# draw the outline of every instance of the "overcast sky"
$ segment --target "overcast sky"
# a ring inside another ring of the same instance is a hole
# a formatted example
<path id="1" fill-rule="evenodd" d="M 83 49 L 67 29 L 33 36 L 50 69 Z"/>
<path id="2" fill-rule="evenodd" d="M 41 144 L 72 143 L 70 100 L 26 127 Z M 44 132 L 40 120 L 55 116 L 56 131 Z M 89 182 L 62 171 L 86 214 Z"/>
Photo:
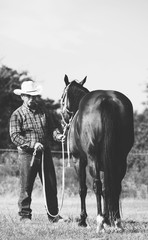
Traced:
<path id="1" fill-rule="evenodd" d="M 146 98 L 144 91 L 146 82 L 148 84 L 148 0 L 0 0 L 0 63 L 19 71 L 27 70 L 32 77 L 38 82 L 43 85 L 43 97 L 47 97 L 56 100 L 60 98 L 64 87 L 64 75 L 67 74 L 71 80 L 77 79 L 81 80 L 87 75 L 87 81 L 85 85 L 89 90 L 102 89 L 112 89 L 120 91 L 127 95 L 132 101 L 135 110 L 142 111 L 143 107 L 142 103 Z"/>

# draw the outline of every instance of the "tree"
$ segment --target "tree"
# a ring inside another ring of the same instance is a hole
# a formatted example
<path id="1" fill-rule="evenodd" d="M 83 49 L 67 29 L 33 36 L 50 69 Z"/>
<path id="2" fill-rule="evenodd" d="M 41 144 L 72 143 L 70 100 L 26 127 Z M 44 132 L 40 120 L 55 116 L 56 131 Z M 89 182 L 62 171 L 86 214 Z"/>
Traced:
<path id="1" fill-rule="evenodd" d="M 5 66 L 2 66 L 0 69 L 0 140 L 1 138 L 0 144 L 0 148 L 4 148 L 9 147 L 10 144 L 11 146 L 9 135 L 9 122 L 10 116 L 13 110 L 14 111 L 19 105 L 21 100 L 16 96 L 12 92 L 14 88 L 19 88 L 20 86 L 20 84 L 19 79 L 22 73 L 20 74 L 16 71 L 9 68 Z"/>
<path id="2" fill-rule="evenodd" d="M 140 114 L 139 115 L 136 111 L 134 114 L 134 128 L 135 138 L 134 145 L 131 152 L 128 157 L 128 166 L 127 175 L 130 181 L 132 180 L 130 179 L 134 179 L 135 185 L 137 188 L 138 184 L 143 184 L 147 185 L 148 183 L 148 111 L 147 104 L 145 101 L 144 106 L 145 104 L 145 110 Z M 146 94 L 148 94 L 147 85 L 146 86 Z"/>

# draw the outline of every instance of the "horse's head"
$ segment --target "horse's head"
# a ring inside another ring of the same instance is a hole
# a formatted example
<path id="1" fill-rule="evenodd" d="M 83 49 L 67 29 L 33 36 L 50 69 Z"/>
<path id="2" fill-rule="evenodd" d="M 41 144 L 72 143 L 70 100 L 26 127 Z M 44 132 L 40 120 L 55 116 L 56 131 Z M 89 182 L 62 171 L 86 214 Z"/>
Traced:
<path id="1" fill-rule="evenodd" d="M 84 87 L 83 86 L 86 81 L 86 76 L 82 81 L 78 82 L 77 80 L 74 80 L 70 82 L 67 75 L 65 75 L 64 80 L 66 85 L 63 93 L 61 99 L 61 110 L 63 118 L 66 123 L 69 123 L 70 120 L 74 115 L 78 109 L 79 107 L 79 103 L 80 101 L 83 97 L 85 95 L 89 92 L 88 89 L 87 89 Z"/>

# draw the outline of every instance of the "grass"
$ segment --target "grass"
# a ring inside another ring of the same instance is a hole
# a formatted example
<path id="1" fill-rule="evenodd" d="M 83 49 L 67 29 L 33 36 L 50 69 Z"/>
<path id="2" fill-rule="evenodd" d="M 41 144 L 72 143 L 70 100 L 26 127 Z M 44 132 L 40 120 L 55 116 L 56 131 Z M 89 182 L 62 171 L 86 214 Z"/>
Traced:
<path id="1" fill-rule="evenodd" d="M 0 197 L 0 240 L 55 240 L 70 240 L 74 239 L 85 240 L 89 239 L 112 240 L 120 240 L 124 239 L 128 240 L 132 239 L 137 240 L 144 240 L 148 239 L 148 199 L 146 200 L 130 199 L 122 200 L 122 216 L 124 231 L 123 233 L 114 233 L 96 234 L 96 205 L 95 196 L 87 196 L 87 208 L 89 228 L 84 228 L 78 227 L 77 219 L 80 213 L 80 203 L 79 196 L 75 197 L 69 197 L 65 196 L 64 203 L 61 213 L 62 216 L 69 219 L 69 223 L 57 223 L 53 224 L 49 223 L 47 217 L 42 196 L 39 197 L 33 194 L 32 208 L 33 212 L 33 216 L 32 220 L 30 224 L 24 224 L 20 222 L 17 213 L 17 198 L 10 196 Z"/>

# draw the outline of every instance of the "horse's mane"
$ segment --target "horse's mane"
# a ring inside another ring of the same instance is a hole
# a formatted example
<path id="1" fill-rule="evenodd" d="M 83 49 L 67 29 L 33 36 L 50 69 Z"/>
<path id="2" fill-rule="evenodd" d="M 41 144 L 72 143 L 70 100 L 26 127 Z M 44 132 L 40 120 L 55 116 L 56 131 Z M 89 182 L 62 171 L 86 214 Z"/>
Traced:
<path id="1" fill-rule="evenodd" d="M 90 91 L 86 88 L 82 86 L 84 85 L 82 85 L 75 80 L 74 80 L 70 83 L 68 91 L 68 95 L 69 101 L 71 105 L 74 109 L 78 106 L 80 101 L 84 95 L 85 95 Z"/>

